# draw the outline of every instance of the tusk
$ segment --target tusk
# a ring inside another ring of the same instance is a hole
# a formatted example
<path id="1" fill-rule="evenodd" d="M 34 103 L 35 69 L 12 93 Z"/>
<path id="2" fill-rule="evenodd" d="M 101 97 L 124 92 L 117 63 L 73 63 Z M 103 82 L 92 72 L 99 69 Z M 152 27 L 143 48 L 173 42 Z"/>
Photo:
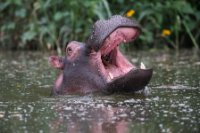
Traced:
<path id="1" fill-rule="evenodd" d="M 146 69 L 146 67 L 142 61 L 140 67 L 142 69 Z"/>
<path id="2" fill-rule="evenodd" d="M 113 75 L 109 72 L 110 79 L 113 79 Z"/>

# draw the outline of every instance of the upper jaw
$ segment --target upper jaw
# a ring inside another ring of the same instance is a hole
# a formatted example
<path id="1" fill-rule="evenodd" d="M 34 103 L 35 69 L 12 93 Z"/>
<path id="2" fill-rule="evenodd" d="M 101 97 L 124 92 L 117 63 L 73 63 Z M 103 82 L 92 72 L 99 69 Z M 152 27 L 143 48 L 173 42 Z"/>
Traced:
<path id="1" fill-rule="evenodd" d="M 92 49 L 96 51 L 96 52 L 100 50 L 103 45 L 103 44 L 108 37 L 109 39 L 109 37 L 112 33 L 120 28 L 124 28 L 135 29 L 137 30 L 137 33 L 135 37 L 133 38 L 136 38 L 139 34 L 141 30 L 141 28 L 140 24 L 136 21 L 132 19 L 118 15 L 115 15 L 110 18 L 111 19 L 103 20 L 99 20 L 93 25 L 91 34 L 88 38 L 86 42 L 86 46 L 90 49 Z M 125 41 L 127 41 L 126 38 Z M 126 34 L 128 35 L 127 32 Z"/>
<path id="2" fill-rule="evenodd" d="M 127 43 L 132 41 L 136 38 L 138 37 L 140 30 L 136 28 L 130 27 L 119 27 L 110 34 L 106 37 L 102 44 L 98 44 L 100 45 L 100 49 L 99 49 L 104 57 L 106 55 L 108 54 L 114 49 L 120 45 L 120 43 Z"/>
<path id="3" fill-rule="evenodd" d="M 120 69 L 122 69 L 119 71 L 124 71 L 122 70 L 126 68 L 125 67 L 121 68 L 121 67 L 125 65 L 125 66 L 131 68 L 129 67 L 133 68 L 133 65 L 123 56 L 119 50 L 118 46 L 122 43 L 127 43 L 134 40 L 138 35 L 139 34 L 139 30 L 137 28 L 127 27 L 119 27 L 110 34 L 104 41 L 101 45 L 100 50 L 99 50 L 101 54 L 102 58 L 102 63 L 103 61 L 104 65 L 109 65 L 109 63 L 113 65 L 115 65 Z"/>

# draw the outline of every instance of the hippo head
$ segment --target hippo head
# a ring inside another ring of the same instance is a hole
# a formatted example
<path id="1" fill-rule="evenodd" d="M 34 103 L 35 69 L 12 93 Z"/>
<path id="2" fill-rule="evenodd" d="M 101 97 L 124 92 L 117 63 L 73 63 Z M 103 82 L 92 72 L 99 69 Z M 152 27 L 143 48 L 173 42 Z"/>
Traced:
<path id="1" fill-rule="evenodd" d="M 144 65 L 140 68 L 138 68 L 133 64 L 120 52 L 119 45 L 127 43 L 137 38 L 140 32 L 140 25 L 136 21 L 117 15 L 116 15 L 107 20 L 100 20 L 95 23 L 92 29 L 92 32 L 85 44 L 74 41 L 68 43 L 65 49 L 66 53 L 64 59 L 63 57 L 51 56 L 49 59 L 50 64 L 55 68 L 60 68 L 61 72 L 56 81 L 54 89 L 60 94 L 64 94 L 74 92 L 76 89 L 76 92 L 85 93 L 97 91 L 110 92 L 132 92 L 143 89 L 149 82 L 152 76 L 152 69 L 146 69 Z"/>

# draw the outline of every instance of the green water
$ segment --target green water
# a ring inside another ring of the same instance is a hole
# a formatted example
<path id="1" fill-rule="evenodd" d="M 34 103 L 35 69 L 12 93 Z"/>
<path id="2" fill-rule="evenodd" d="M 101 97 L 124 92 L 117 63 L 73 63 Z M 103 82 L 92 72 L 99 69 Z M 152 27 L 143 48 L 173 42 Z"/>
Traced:
<path id="1" fill-rule="evenodd" d="M 50 92 L 54 81 L 58 72 L 50 67 L 47 62 L 49 54 L 30 52 L 22 52 L 18 53 L 1 51 L 0 54 L 0 133 L 20 133 L 24 132 L 37 133 L 54 133 L 58 132 L 81 133 L 135 133 L 149 133 L 166 132 L 170 133 L 195 132 L 200 132 L 200 58 L 187 51 L 181 51 L 177 57 L 174 52 L 168 53 L 164 52 L 150 53 L 141 52 L 132 54 L 132 61 L 138 64 L 142 61 L 148 66 L 154 68 L 154 75 L 148 87 L 152 90 L 148 96 L 141 94 L 127 94 L 103 95 L 99 94 L 82 96 L 70 96 L 50 97 Z"/>

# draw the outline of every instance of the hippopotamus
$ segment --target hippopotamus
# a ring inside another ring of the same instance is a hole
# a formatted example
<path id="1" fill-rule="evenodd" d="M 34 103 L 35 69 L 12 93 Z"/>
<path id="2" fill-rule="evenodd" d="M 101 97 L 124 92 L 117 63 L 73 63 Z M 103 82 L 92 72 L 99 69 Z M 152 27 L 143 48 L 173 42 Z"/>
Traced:
<path id="1" fill-rule="evenodd" d="M 56 80 L 54 86 L 52 90 L 52 95 L 75 94 L 85 94 L 97 92 L 109 93 L 120 92 L 133 92 L 144 89 L 144 88 L 149 82 L 151 78 L 153 73 L 153 69 L 146 69 L 143 64 L 140 69 L 133 64 L 124 56 L 120 50 L 119 45 L 125 44 L 134 40 L 138 37 L 141 31 L 141 27 L 137 21 L 118 15 L 116 15 L 107 20 L 99 20 L 93 25 L 91 34 L 85 42 L 72 41 L 66 44 L 65 49 L 65 53 L 64 57 L 54 56 L 50 56 L 49 59 L 51 66 L 60 70 L 60 74 Z"/>

